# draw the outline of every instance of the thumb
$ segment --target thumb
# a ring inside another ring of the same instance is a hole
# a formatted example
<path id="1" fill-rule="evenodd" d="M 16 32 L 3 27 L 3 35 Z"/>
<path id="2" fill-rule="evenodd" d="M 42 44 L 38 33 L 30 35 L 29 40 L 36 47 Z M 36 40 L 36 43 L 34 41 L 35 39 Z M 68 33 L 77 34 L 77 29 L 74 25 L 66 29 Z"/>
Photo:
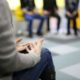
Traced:
<path id="1" fill-rule="evenodd" d="M 41 47 L 43 43 L 44 39 L 39 39 L 38 42 L 38 46 Z"/>

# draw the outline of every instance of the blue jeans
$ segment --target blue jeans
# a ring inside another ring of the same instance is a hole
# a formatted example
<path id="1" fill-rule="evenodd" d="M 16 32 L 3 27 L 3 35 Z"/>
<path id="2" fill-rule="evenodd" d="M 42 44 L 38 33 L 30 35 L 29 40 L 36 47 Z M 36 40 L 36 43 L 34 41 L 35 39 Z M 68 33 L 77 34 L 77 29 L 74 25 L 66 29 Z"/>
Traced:
<path id="1" fill-rule="evenodd" d="M 41 51 L 42 55 L 41 53 L 41 59 L 39 63 L 32 68 L 23 70 L 24 71 L 21 71 L 14 73 L 13 78 L 13 80 L 38 80 L 40 78 L 43 80 L 55 80 L 55 70 L 54 65 L 52 59 L 51 52 L 47 49 L 42 49 L 42 53 Z"/>
<path id="2" fill-rule="evenodd" d="M 44 21 L 47 17 L 46 15 L 42 15 L 44 16 L 37 14 L 30 15 L 28 14 L 23 15 L 25 16 L 25 20 L 29 21 L 28 29 L 29 33 L 29 35 L 32 35 L 32 27 L 33 23 L 32 25 L 34 19 L 40 19 L 40 23 L 38 29 L 37 28 L 37 33 L 42 33 L 42 28 Z"/>

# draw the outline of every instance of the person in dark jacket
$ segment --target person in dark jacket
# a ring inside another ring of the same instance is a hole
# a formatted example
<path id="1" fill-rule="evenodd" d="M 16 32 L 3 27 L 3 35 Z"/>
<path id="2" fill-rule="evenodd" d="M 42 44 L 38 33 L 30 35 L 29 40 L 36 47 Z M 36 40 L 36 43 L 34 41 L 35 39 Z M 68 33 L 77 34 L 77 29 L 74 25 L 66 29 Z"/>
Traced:
<path id="1" fill-rule="evenodd" d="M 60 20 L 61 20 L 59 15 L 57 14 L 58 8 L 57 3 L 56 5 L 56 0 L 43 0 L 44 2 L 44 10 L 48 11 L 50 13 L 47 21 L 48 25 L 48 26 L 47 30 L 50 31 L 49 20 L 50 16 L 57 17 L 58 21 L 57 30 L 58 32 L 60 28 Z"/>
<path id="2" fill-rule="evenodd" d="M 32 37 L 32 33 L 33 35 L 32 30 L 32 25 L 33 21 L 35 18 L 40 19 L 40 23 L 38 29 L 36 33 L 38 36 L 42 36 L 43 35 L 42 31 L 44 20 L 47 18 L 46 15 L 41 15 L 37 12 L 38 11 L 34 12 L 35 7 L 34 0 L 20 0 L 21 2 L 21 7 L 24 12 L 25 13 L 27 13 L 25 15 L 25 19 L 29 21 L 28 32 L 29 30 L 29 35 L 27 36 Z M 26 10 L 25 11 L 25 9 L 26 9 Z M 28 12 L 26 12 L 26 11 L 27 11 Z"/>
<path id="3" fill-rule="evenodd" d="M 68 20 L 67 29 L 67 35 L 70 35 L 71 34 L 70 29 L 70 21 L 72 20 L 73 21 L 73 25 L 74 33 L 76 36 L 78 34 L 77 31 L 76 19 L 78 16 L 78 6 L 79 0 L 65 0 L 66 8 L 66 16 Z"/>

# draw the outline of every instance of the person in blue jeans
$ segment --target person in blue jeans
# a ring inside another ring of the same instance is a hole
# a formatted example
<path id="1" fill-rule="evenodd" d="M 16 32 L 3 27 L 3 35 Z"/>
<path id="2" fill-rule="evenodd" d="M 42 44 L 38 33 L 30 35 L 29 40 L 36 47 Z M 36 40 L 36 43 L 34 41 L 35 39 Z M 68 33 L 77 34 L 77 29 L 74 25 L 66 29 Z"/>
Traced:
<path id="1" fill-rule="evenodd" d="M 33 23 L 32 25 L 34 19 L 39 19 L 40 21 L 40 23 L 36 33 L 37 35 L 42 36 L 43 35 L 42 30 L 44 21 L 47 17 L 47 16 L 43 14 L 44 15 L 40 15 L 37 11 L 36 9 L 36 14 L 34 11 L 35 7 L 34 0 L 20 0 L 21 4 L 21 7 L 24 13 L 24 16 L 26 21 L 29 21 L 28 29 L 29 33 L 28 36 L 31 37 L 32 37 L 32 33 L 33 35 L 32 30 L 33 26 L 32 28 Z"/>
<path id="2" fill-rule="evenodd" d="M 48 49 L 44 48 L 43 48 L 41 52 L 41 59 L 39 63 L 32 68 L 23 70 L 24 71 L 15 72 L 13 75 L 13 80 L 40 80 L 38 79 L 45 80 L 56 80 L 56 76 L 55 69 L 53 62 L 51 53 Z"/>
<path id="3" fill-rule="evenodd" d="M 31 14 L 25 14 L 25 20 L 28 21 L 29 21 L 28 27 L 29 35 L 27 36 L 32 37 L 33 31 L 32 32 L 33 28 L 33 20 L 35 19 L 39 19 L 40 20 L 40 24 L 39 25 L 36 33 L 38 36 L 42 36 L 44 34 L 42 32 L 43 24 L 45 20 L 46 18 L 47 20 L 47 16 L 45 15 L 35 14 L 29 15 Z"/>

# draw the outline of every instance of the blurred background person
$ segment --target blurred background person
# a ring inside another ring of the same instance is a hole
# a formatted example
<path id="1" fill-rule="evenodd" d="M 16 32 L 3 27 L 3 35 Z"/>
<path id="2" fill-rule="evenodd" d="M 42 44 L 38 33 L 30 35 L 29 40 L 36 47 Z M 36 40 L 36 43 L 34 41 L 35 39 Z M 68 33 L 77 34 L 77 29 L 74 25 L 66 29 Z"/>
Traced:
<path id="1" fill-rule="evenodd" d="M 67 28 L 67 35 L 70 35 L 71 34 L 70 29 L 70 21 L 72 20 L 73 21 L 73 25 L 74 33 L 77 37 L 78 33 L 77 31 L 79 30 L 77 30 L 76 19 L 78 16 L 78 6 L 79 0 L 65 0 L 66 10 L 66 17 L 68 21 Z"/>
<path id="2" fill-rule="evenodd" d="M 43 0 L 44 4 L 44 8 L 45 12 L 49 12 L 49 16 L 47 20 L 48 28 L 47 26 L 47 31 L 50 31 L 50 24 L 49 23 L 50 17 L 56 17 L 58 19 L 57 30 L 58 33 L 60 26 L 60 20 L 61 20 L 59 15 L 58 14 L 58 7 L 56 3 L 56 0 Z"/>
<path id="3" fill-rule="evenodd" d="M 33 36 L 32 27 L 33 29 L 32 25 L 34 24 L 32 24 L 34 19 L 36 19 L 34 18 L 40 19 L 40 23 L 36 33 L 38 36 L 42 36 L 43 35 L 42 30 L 43 25 L 44 21 L 46 18 L 46 16 L 42 15 L 35 9 L 35 5 L 34 0 L 20 0 L 21 2 L 21 7 L 24 13 L 25 18 L 28 22 L 29 21 L 28 31 L 29 31 L 28 37 L 32 37 Z"/>

